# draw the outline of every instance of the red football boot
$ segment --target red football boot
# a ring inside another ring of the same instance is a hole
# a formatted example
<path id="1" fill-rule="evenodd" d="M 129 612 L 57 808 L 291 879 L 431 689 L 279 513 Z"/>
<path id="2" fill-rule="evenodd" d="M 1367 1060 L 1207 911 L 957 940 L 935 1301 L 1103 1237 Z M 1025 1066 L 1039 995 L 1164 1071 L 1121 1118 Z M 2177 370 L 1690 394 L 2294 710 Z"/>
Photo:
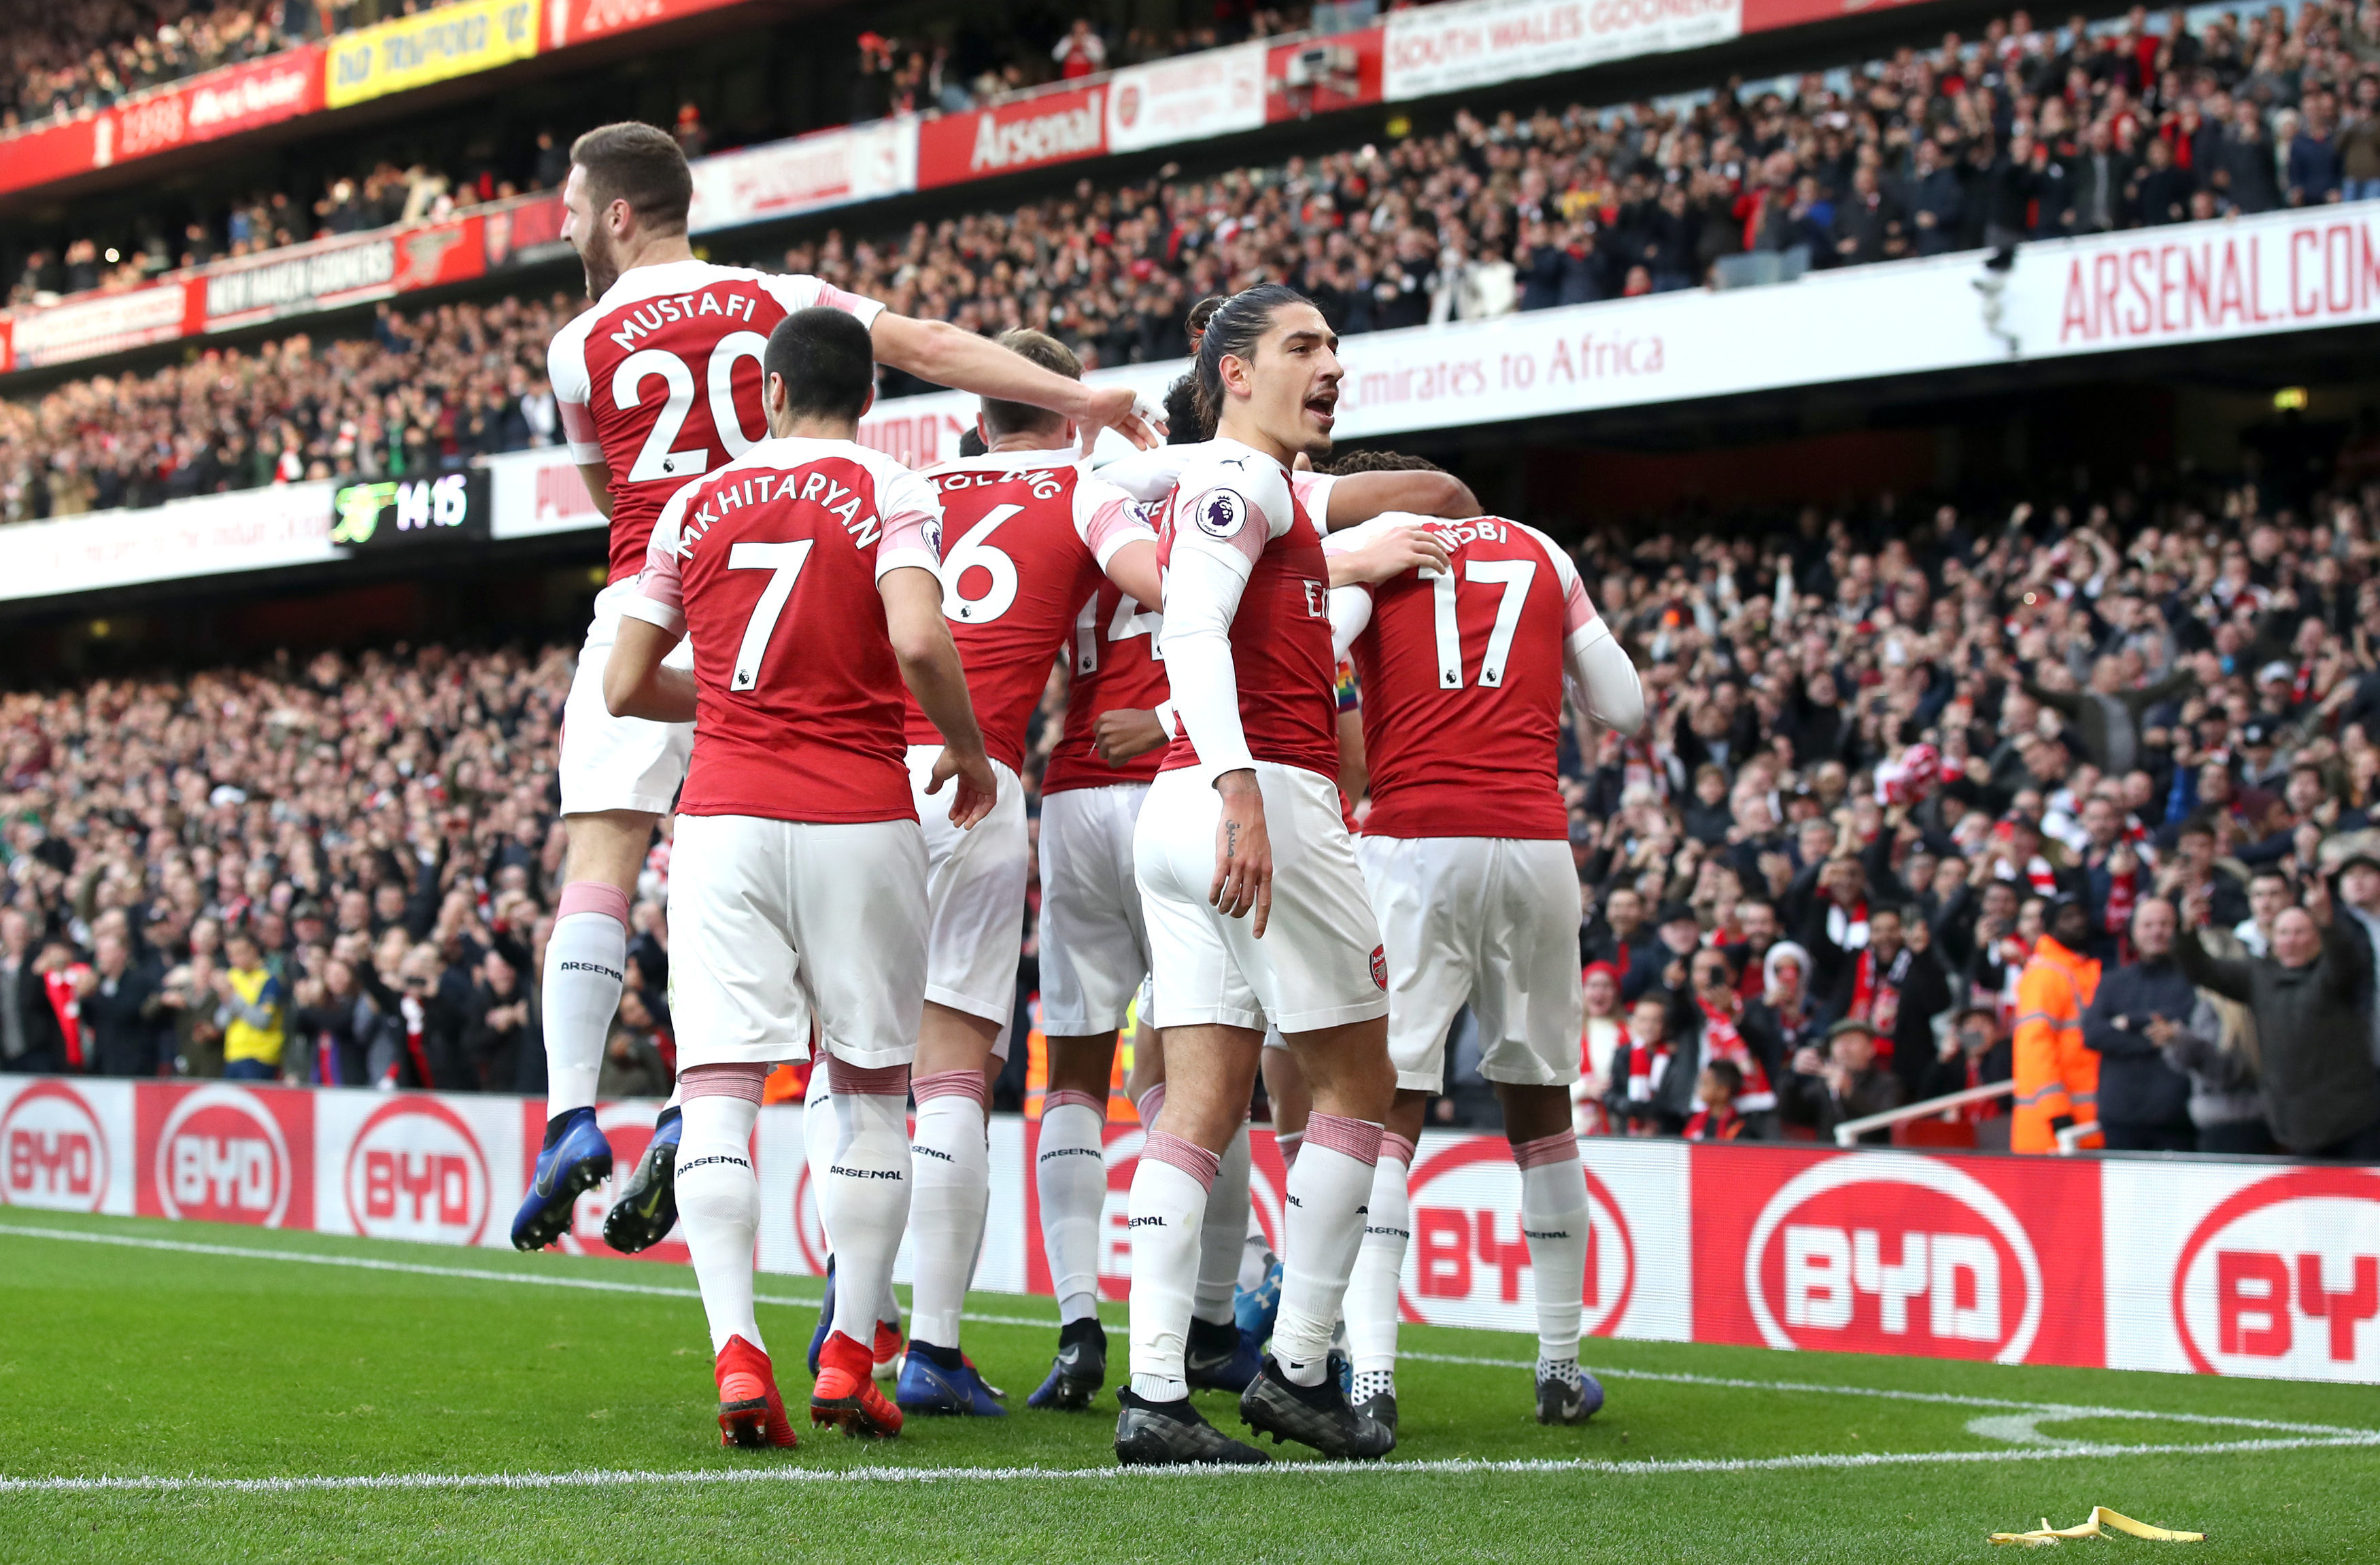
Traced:
<path id="1" fill-rule="evenodd" d="M 906 1340 L 898 1325 L 880 1319 L 875 1327 L 873 1377 L 878 1381 L 892 1381 L 897 1377 Z"/>
<path id="2" fill-rule="evenodd" d="M 772 1366 L 767 1354 L 738 1335 L 733 1336 L 716 1356 L 715 1370 L 719 1397 L 718 1413 L 722 1445 L 750 1449 L 794 1448 L 798 1442 L 773 1381 Z"/>
<path id="3" fill-rule="evenodd" d="M 871 1349 L 839 1330 L 833 1333 L 821 1352 L 819 1375 L 813 1389 L 810 1411 L 814 1426 L 840 1426 L 846 1435 L 885 1438 L 899 1435 L 905 1418 L 900 1409 L 886 1399 L 872 1378 L 874 1357 Z"/>

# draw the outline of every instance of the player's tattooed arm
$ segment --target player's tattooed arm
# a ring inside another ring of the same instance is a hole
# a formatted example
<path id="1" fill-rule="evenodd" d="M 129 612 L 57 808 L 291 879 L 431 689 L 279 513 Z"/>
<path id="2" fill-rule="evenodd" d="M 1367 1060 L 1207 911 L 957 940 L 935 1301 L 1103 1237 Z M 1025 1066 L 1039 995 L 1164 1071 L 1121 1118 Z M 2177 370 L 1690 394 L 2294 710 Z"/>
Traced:
<path id="1" fill-rule="evenodd" d="M 942 588 L 936 573 L 914 564 L 888 569 L 876 584 L 885 608 L 887 627 L 905 683 L 945 741 L 926 792 L 936 794 L 955 778 L 949 819 L 962 829 L 969 829 L 989 814 L 996 798 L 997 780 L 988 757 L 957 652 L 942 611 Z"/>
<path id="2" fill-rule="evenodd" d="M 1218 826 L 1216 867 L 1209 892 L 1210 904 L 1230 917 L 1253 916 L 1252 935 L 1262 938 L 1269 921 L 1273 867 L 1262 796 L 1254 770 L 1243 769 L 1224 772 L 1214 782 L 1221 800 L 1222 811 Z"/>
<path id="3" fill-rule="evenodd" d="M 663 668 L 662 660 L 683 637 L 682 634 L 632 615 L 624 617 L 603 674 L 603 689 L 607 707 L 613 715 L 668 722 L 691 722 L 696 717 L 696 690 L 692 673 L 688 670 Z"/>

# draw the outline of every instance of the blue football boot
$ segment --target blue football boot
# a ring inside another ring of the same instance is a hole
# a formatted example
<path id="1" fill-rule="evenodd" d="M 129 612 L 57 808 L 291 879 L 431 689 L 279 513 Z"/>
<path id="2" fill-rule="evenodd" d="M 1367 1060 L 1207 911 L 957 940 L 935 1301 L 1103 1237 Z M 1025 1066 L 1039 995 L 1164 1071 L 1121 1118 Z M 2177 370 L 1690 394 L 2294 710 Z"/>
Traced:
<path id="1" fill-rule="evenodd" d="M 637 1254 L 661 1242 L 678 1223 L 674 1184 L 674 1159 L 683 1134 L 683 1117 L 679 1109 L 663 1109 L 646 1150 L 606 1216 L 602 1229 L 606 1244 L 623 1254 Z"/>
<path id="2" fill-rule="evenodd" d="M 824 1293 L 820 1304 L 818 1323 L 808 1347 L 808 1360 L 810 1372 L 815 1380 L 820 1372 L 820 1354 L 831 1333 L 834 1309 L 835 1287 L 835 1262 L 831 1254 L 826 1272 Z"/>
<path id="3" fill-rule="evenodd" d="M 538 1155 L 532 1181 L 512 1224 L 511 1240 L 516 1249 L 530 1253 L 552 1244 L 568 1228 L 577 1195 L 609 1177 L 613 1170 L 613 1151 L 592 1108 L 579 1108 L 561 1116 L 558 1134 L 550 1122 L 546 1143 Z"/>
<path id="4" fill-rule="evenodd" d="M 1248 1353 L 1260 1358 L 1262 1349 L 1271 1335 L 1279 1310 L 1283 1268 L 1278 1256 L 1269 1258 L 1263 1279 L 1257 1289 L 1236 1291 L 1234 1301 L 1234 1318 Z"/>
<path id="5" fill-rule="evenodd" d="M 896 1385 L 894 1401 L 904 1412 L 926 1415 L 1007 1416 L 1008 1410 L 1000 1404 L 998 1390 L 988 1384 L 971 1363 L 953 1350 L 937 1349 L 912 1340 Z M 959 1358 L 956 1367 L 937 1361 L 946 1356 Z"/>

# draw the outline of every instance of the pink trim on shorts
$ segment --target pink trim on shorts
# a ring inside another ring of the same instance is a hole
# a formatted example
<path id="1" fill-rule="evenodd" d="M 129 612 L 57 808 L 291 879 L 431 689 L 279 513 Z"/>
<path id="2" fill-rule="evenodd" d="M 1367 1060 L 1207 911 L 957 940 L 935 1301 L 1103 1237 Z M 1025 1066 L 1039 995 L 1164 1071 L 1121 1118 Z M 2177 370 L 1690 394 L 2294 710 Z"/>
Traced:
<path id="1" fill-rule="evenodd" d="M 1165 1163 L 1183 1171 L 1197 1181 L 1203 1189 L 1210 1189 L 1220 1171 L 1220 1159 L 1217 1154 L 1185 1139 L 1160 1131 L 1148 1134 L 1140 1155 L 1143 1159 Z"/>
<path id="2" fill-rule="evenodd" d="M 1317 1111 L 1308 1118 L 1305 1137 L 1309 1144 L 1339 1152 L 1365 1164 L 1377 1164 L 1385 1130 L 1380 1124 Z"/>
<path id="3" fill-rule="evenodd" d="M 1383 1131 L 1378 1156 L 1384 1159 L 1392 1159 L 1409 1168 L 1414 1160 L 1416 1149 L 1415 1141 L 1401 1134 Z"/>
<path id="4" fill-rule="evenodd" d="M 836 1095 L 906 1098 L 909 1088 L 909 1066 L 903 1064 L 870 1069 L 849 1064 L 830 1053 L 826 1061 L 826 1073 L 830 1093 Z"/>
<path id="5" fill-rule="evenodd" d="M 1305 1138 L 1305 1132 L 1275 1133 L 1276 1147 L 1282 1160 L 1285 1171 L 1293 1170 Z"/>
<path id="6" fill-rule="evenodd" d="M 931 1099 L 948 1097 L 966 1097 L 975 1101 L 979 1108 L 988 1108 L 989 1094 L 983 1073 L 979 1070 L 960 1069 L 911 1077 L 911 1090 L 920 1107 Z"/>
<path id="7" fill-rule="evenodd" d="M 681 1074 L 678 1082 L 681 1102 L 708 1098 L 736 1098 L 758 1106 L 763 1099 L 763 1082 L 772 1067 L 762 1062 L 724 1062 L 692 1066 Z"/>
<path id="8" fill-rule="evenodd" d="M 1534 1140 L 1514 1145 L 1512 1150 L 1516 1164 L 1523 1170 L 1559 1163 L 1566 1160 L 1578 1160 L 1579 1155 L 1575 1135 L 1570 1132 L 1562 1132 Z"/>
<path id="9" fill-rule="evenodd" d="M 611 916 L 625 927 L 629 923 L 629 899 L 617 886 L 605 881 L 576 880 L 565 884 L 558 898 L 556 916 L 561 919 L 583 912 Z"/>
<path id="10" fill-rule="evenodd" d="M 1106 1102 L 1104 1098 L 1078 1089 L 1060 1089 L 1046 1093 L 1043 1102 L 1043 1114 L 1045 1118 L 1050 1111 L 1062 1107 L 1074 1106 L 1085 1107 L 1098 1112 L 1104 1118 Z"/>
<path id="11" fill-rule="evenodd" d="M 1165 1084 L 1160 1082 L 1149 1087 L 1135 1099 L 1135 1107 L 1143 1126 L 1153 1125 L 1163 1105 L 1166 1090 Z"/>

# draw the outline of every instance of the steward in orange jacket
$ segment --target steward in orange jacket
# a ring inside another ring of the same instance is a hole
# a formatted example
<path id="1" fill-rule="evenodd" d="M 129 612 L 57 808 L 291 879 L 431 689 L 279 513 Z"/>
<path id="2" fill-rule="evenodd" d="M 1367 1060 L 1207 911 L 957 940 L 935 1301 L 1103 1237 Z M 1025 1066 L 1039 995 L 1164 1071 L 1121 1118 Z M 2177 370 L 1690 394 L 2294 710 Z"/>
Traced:
<path id="1" fill-rule="evenodd" d="M 2013 1046 L 2014 1100 L 2010 1146 L 2014 1152 L 2056 1153 L 2058 1130 L 2097 1121 L 2098 1055 L 2084 1047 L 2081 1018 L 2094 999 L 2101 976 L 2101 963 L 2079 953 L 2090 939 L 2089 914 L 2081 903 L 2061 900 L 2052 910 L 2050 931 L 2040 940 L 2020 977 Z M 2095 1149 L 2105 1143 L 2095 1132 L 2077 1144 Z"/>

